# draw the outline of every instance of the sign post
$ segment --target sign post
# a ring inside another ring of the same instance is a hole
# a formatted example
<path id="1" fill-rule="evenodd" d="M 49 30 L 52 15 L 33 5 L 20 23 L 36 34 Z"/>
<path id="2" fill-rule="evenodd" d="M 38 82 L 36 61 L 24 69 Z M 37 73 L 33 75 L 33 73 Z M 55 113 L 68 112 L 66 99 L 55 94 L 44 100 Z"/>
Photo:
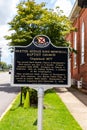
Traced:
<path id="1" fill-rule="evenodd" d="M 38 35 L 33 39 L 32 43 L 27 46 L 18 46 L 14 48 L 14 59 L 13 70 L 12 85 L 14 86 L 18 86 L 22 87 L 23 86 L 27 86 L 36 89 L 38 92 L 38 130 L 42 130 L 42 119 L 43 105 L 43 101 L 44 91 L 50 88 L 57 87 L 69 87 L 71 86 L 70 67 L 69 51 L 68 47 L 57 47 L 53 45 L 48 37 L 44 35 Z"/>
<path id="2" fill-rule="evenodd" d="M 38 89 L 38 130 L 42 130 L 42 126 L 43 112 L 43 99 L 44 93 L 44 89 L 42 87 Z"/>

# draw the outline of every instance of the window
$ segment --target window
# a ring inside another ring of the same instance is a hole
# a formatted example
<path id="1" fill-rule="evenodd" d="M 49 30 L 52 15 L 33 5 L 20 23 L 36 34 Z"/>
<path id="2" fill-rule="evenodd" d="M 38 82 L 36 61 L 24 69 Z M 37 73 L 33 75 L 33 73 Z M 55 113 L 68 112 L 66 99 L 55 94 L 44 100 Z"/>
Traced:
<path id="1" fill-rule="evenodd" d="M 81 64 L 84 64 L 84 21 L 82 24 L 81 37 Z"/>
<path id="2" fill-rule="evenodd" d="M 77 50 L 77 33 L 75 31 L 74 36 L 74 49 Z M 77 56 L 74 52 L 74 67 L 76 67 L 77 63 L 76 58 Z"/>

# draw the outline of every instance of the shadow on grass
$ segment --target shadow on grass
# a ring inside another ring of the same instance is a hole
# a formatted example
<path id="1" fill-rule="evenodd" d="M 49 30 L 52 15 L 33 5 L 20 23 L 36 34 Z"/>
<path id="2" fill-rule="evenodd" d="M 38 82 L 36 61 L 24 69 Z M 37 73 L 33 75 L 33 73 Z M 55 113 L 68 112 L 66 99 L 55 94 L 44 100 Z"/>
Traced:
<path id="1" fill-rule="evenodd" d="M 37 119 L 36 119 L 33 124 L 35 127 L 37 124 Z"/>
<path id="2" fill-rule="evenodd" d="M 61 86 L 59 89 L 59 87 L 55 87 L 57 88 L 54 88 L 56 92 L 57 91 L 60 93 L 64 93 L 68 91 L 69 90 L 62 88 L 61 90 Z"/>
<path id="3" fill-rule="evenodd" d="M 17 106 L 16 106 L 10 109 L 10 111 L 14 111 L 18 109 L 18 108 L 22 106 L 19 105 Z"/>
<path id="4" fill-rule="evenodd" d="M 54 89 L 49 89 L 45 91 L 45 94 L 50 93 L 55 93 L 55 89 L 53 88 Z"/>

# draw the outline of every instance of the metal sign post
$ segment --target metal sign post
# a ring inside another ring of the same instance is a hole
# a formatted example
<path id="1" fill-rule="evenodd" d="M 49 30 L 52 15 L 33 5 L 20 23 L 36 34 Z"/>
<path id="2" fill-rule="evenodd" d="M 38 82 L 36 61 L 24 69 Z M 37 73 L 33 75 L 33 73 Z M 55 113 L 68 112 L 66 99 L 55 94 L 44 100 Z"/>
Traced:
<path id="1" fill-rule="evenodd" d="M 42 130 L 42 125 L 43 111 L 43 103 L 44 89 L 43 88 L 39 88 L 38 91 L 38 130 Z"/>

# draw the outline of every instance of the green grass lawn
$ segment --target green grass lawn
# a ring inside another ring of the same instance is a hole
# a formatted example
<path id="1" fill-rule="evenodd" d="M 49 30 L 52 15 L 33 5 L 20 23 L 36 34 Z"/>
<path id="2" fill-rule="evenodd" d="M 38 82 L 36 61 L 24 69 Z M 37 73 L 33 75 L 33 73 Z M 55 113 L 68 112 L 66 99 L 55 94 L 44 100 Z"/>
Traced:
<path id="1" fill-rule="evenodd" d="M 64 104 L 54 90 L 49 90 L 51 91 L 47 91 L 44 97 L 44 103 L 45 109 L 43 111 L 43 130 L 82 130 L 78 123 L 77 123 L 69 112 Z M 0 122 L 0 130 L 37 130 L 37 122 L 36 124 L 37 118 L 37 108 L 31 107 L 27 109 L 24 108 L 19 106 L 20 97 L 18 96 L 15 102 L 12 107 L 6 114 L 2 120 Z"/>

